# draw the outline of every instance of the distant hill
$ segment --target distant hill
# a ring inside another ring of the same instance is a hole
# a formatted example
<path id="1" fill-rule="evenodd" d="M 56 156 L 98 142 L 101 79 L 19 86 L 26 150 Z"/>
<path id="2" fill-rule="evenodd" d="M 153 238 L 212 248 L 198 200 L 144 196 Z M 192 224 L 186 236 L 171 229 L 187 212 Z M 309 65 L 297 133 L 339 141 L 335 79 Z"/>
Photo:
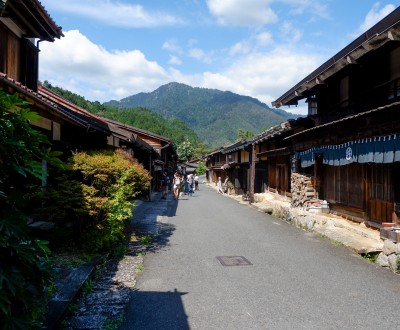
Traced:
<path id="1" fill-rule="evenodd" d="M 196 132 L 205 145 L 212 147 L 218 147 L 235 142 L 238 137 L 237 133 L 239 129 L 254 132 L 256 135 L 267 129 L 296 116 L 283 110 L 269 108 L 267 105 L 254 98 L 216 89 L 196 88 L 181 83 L 168 83 L 149 93 L 141 93 L 127 97 L 119 101 L 111 101 L 103 104 L 109 106 L 116 106 L 123 109 L 141 106 L 167 117 L 175 117 L 182 120 Z"/>

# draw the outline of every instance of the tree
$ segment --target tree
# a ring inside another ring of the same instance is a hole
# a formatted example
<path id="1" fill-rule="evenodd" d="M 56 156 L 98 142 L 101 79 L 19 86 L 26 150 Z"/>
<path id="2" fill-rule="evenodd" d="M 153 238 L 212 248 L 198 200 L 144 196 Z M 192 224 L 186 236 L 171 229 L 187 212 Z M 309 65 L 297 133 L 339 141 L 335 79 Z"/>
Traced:
<path id="1" fill-rule="evenodd" d="M 196 170 L 196 172 L 198 175 L 202 175 L 206 173 L 206 167 L 204 162 L 199 162 L 198 166 Z"/>
<path id="2" fill-rule="evenodd" d="M 192 146 L 191 142 L 186 139 L 186 140 L 181 143 L 177 145 L 177 149 L 178 159 L 182 161 L 187 161 L 193 158 L 194 152 L 193 146 Z"/>
<path id="3" fill-rule="evenodd" d="M 37 115 L 25 107 L 29 104 L 19 98 L 18 94 L 10 95 L 0 89 L 0 280 L 0 329 L 30 329 L 39 326 L 44 313 L 45 286 L 50 284 L 51 278 L 47 256 L 48 250 L 46 242 L 32 238 L 28 231 L 27 222 L 27 197 L 35 191 L 41 188 L 42 171 L 42 159 L 54 164 L 60 162 L 49 148 L 50 144 L 45 135 L 34 129 L 27 122 L 37 120 Z"/>
<path id="4" fill-rule="evenodd" d="M 237 132 L 238 136 L 238 141 L 241 141 L 245 139 L 250 137 L 254 137 L 255 136 L 254 132 L 250 131 L 244 131 L 243 129 L 239 129 Z"/>

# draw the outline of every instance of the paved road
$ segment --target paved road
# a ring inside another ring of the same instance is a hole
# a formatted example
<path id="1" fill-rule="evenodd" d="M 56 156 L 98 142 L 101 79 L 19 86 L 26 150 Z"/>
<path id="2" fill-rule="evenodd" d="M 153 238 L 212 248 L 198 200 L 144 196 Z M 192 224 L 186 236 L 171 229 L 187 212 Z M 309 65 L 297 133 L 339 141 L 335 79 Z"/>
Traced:
<path id="1" fill-rule="evenodd" d="M 122 329 L 350 329 L 379 329 L 400 328 L 399 308 L 400 296 L 400 277 L 365 260 L 348 250 L 314 234 L 306 232 L 217 193 L 211 188 L 201 184 L 200 189 L 193 197 L 186 197 L 176 202 L 169 199 L 164 206 L 169 206 L 168 216 L 161 217 L 159 239 L 145 259 L 144 270 L 132 295 Z M 220 258 L 227 264 L 231 263 L 239 265 L 224 266 L 217 257 L 225 257 L 238 256 L 246 259 Z M 247 260 L 252 265 L 240 265 Z"/>

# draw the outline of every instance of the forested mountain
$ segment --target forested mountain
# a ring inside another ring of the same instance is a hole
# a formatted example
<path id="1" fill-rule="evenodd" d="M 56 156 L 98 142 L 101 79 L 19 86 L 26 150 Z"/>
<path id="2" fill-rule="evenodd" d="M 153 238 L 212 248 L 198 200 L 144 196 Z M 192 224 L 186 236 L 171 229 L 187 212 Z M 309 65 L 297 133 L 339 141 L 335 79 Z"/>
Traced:
<path id="1" fill-rule="evenodd" d="M 160 87 L 151 93 L 140 93 L 123 99 L 119 101 L 112 101 L 105 103 L 122 109 L 141 106 L 167 117 L 175 117 L 182 120 L 195 131 L 205 145 L 216 147 L 235 142 L 238 136 L 238 130 L 249 131 L 258 134 L 267 129 L 296 116 L 282 110 L 272 109 L 265 104 L 254 98 L 233 93 L 214 89 L 196 88 L 181 83 L 170 83 Z"/>
<path id="2" fill-rule="evenodd" d="M 201 141 L 194 131 L 183 121 L 174 117 L 166 117 L 143 107 L 134 107 L 120 111 L 117 107 L 104 105 L 97 101 L 93 102 L 87 100 L 81 96 L 61 88 L 53 86 L 48 82 L 44 81 L 43 86 L 53 91 L 71 102 L 92 113 L 98 116 L 113 120 L 135 127 L 163 136 L 172 140 L 175 145 L 177 145 L 187 140 L 191 142 L 192 146 L 196 149 L 201 148 Z"/>

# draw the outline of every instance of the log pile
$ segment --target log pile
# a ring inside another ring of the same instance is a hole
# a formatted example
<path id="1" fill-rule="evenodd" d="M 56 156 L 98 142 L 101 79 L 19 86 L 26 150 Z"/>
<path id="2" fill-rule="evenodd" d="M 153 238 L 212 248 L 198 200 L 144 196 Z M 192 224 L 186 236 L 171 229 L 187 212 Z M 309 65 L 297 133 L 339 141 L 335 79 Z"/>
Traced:
<path id="1" fill-rule="evenodd" d="M 307 207 L 315 205 L 319 205 L 322 203 L 318 198 L 318 194 L 320 183 L 319 178 L 316 178 L 310 175 L 301 174 L 297 173 L 292 173 L 291 178 L 292 206 L 297 207 Z"/>

